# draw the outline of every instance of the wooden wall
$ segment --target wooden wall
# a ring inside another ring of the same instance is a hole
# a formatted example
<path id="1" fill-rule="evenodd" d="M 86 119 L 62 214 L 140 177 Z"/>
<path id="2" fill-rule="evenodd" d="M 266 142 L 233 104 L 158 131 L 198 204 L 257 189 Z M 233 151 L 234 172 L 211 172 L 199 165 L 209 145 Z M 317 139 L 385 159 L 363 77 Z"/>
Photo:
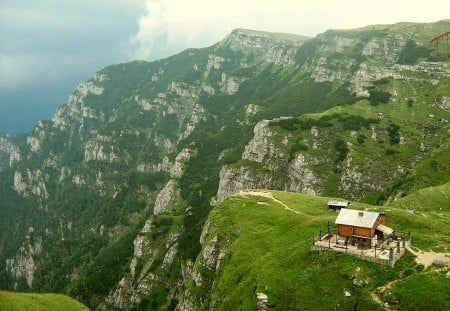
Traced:
<path id="1" fill-rule="evenodd" d="M 375 233 L 375 229 L 373 228 L 368 228 L 356 227 L 348 225 L 344 225 L 340 224 L 338 226 L 338 231 L 339 235 L 347 237 L 350 237 L 354 235 L 365 237 L 369 237 L 367 238 L 373 237 Z"/>

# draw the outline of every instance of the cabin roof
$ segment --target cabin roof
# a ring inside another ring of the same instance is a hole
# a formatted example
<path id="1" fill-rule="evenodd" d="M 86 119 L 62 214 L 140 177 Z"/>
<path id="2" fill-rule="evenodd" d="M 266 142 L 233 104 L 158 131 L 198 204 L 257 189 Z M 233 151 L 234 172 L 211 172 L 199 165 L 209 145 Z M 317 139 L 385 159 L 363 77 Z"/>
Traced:
<path id="1" fill-rule="evenodd" d="M 360 210 L 346 209 L 341 209 L 337 218 L 335 222 L 336 224 L 347 225 L 358 227 L 368 228 L 372 228 L 378 217 L 380 213 Z"/>
<path id="2" fill-rule="evenodd" d="M 334 206 L 345 207 L 349 207 L 347 206 L 351 203 L 347 201 L 335 200 L 329 200 L 328 202 L 328 206 Z"/>
<path id="3" fill-rule="evenodd" d="M 383 224 L 379 224 L 381 225 L 378 225 L 376 229 L 379 231 L 383 232 L 383 234 L 387 235 L 391 235 L 395 230 Z"/>

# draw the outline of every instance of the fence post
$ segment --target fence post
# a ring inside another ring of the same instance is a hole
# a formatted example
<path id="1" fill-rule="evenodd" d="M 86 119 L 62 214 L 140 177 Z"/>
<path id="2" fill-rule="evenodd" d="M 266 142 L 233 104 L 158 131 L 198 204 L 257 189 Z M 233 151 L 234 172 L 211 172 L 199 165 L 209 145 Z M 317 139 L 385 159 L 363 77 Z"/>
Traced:
<path id="1" fill-rule="evenodd" d="M 393 267 L 392 261 L 393 263 L 393 249 L 391 248 L 389 248 L 389 262 Z"/>

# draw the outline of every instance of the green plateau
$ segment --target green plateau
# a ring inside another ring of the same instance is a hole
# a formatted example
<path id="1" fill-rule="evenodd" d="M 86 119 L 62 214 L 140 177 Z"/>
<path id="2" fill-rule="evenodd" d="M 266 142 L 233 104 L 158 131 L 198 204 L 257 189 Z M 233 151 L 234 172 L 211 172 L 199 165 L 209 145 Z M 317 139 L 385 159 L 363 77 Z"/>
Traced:
<path id="1" fill-rule="evenodd" d="M 262 292 L 268 296 L 270 310 L 384 310 L 383 303 L 395 302 L 395 308 L 403 310 L 420 310 L 431 308 L 438 310 L 448 310 L 450 294 L 446 272 L 436 265 L 425 267 L 415 262 L 413 255 L 407 254 L 392 268 L 358 259 L 346 254 L 330 252 L 311 252 L 312 237 L 319 234 L 319 228 L 325 233 L 329 221 L 333 229 L 337 213 L 328 209 L 327 204 L 329 198 L 275 191 L 257 190 L 228 198 L 211 212 L 206 222 L 207 232 L 203 247 L 203 254 L 214 246 L 216 255 L 223 252 L 218 269 L 205 268 L 205 256 L 201 254 L 197 259 L 196 268 L 202 279 L 190 284 L 192 294 L 205 298 L 200 309 L 206 309 L 212 305 L 218 310 L 229 310 L 239 306 L 245 310 L 254 309 L 256 293 Z M 448 238 L 450 200 L 448 196 L 450 184 L 429 188 L 419 193 L 415 193 L 413 201 L 408 195 L 389 206 L 374 206 L 351 201 L 351 208 L 386 213 L 387 224 L 402 232 L 414 228 L 412 245 L 417 249 L 428 251 L 446 249 L 450 246 Z M 413 202 L 418 199 L 427 200 L 432 196 L 439 197 L 441 203 L 424 211 L 410 212 L 415 207 Z M 355 280 L 367 280 L 367 286 L 355 286 Z M 380 292 L 380 288 L 390 283 L 389 290 Z M 349 298 L 344 295 L 345 290 L 352 294 Z M 433 293 L 439 288 L 439 296 Z M 373 299 L 374 294 L 378 300 Z"/>

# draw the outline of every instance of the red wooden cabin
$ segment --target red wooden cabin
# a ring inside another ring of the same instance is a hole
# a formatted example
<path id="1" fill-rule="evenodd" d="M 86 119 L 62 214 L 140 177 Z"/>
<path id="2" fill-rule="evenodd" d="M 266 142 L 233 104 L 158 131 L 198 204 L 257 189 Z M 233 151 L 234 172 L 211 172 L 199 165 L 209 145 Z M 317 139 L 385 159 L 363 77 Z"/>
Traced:
<path id="1" fill-rule="evenodd" d="M 354 241 L 355 239 L 362 240 L 360 239 L 366 240 L 373 239 L 376 234 L 378 238 L 390 236 L 394 231 L 394 230 L 384 225 L 385 219 L 385 214 L 381 213 L 358 210 L 354 210 L 345 208 L 341 209 L 335 223 L 338 225 L 338 234 L 343 237 L 350 238 Z"/>

